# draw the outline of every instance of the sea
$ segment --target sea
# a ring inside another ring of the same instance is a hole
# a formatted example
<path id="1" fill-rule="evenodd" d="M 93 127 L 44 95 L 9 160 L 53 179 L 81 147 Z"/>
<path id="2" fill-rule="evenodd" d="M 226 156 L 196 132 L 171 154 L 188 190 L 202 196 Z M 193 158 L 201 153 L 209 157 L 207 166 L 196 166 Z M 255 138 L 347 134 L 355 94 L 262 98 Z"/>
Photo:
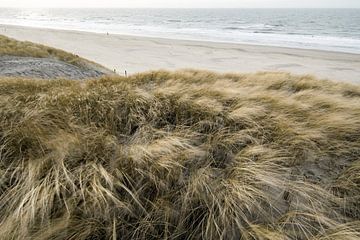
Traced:
<path id="1" fill-rule="evenodd" d="M 249 44 L 325 50 L 360 54 L 360 9 L 14 9 L 8 9 L 0 8 L 0 24 L 17 25 L 45 28 L 75 30 L 102 33 L 131 35 L 142 36 L 220 42 L 242 43 Z"/>

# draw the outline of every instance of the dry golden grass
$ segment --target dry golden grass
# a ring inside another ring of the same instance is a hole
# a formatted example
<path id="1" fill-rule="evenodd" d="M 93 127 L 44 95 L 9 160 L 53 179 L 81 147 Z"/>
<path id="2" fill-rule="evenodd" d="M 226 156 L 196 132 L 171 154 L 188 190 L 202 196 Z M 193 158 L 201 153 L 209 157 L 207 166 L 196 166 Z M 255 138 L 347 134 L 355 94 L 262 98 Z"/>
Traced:
<path id="1" fill-rule="evenodd" d="M 128 78 L 110 77 L 89 81 L 0 79 L 0 239 L 245 239 L 293 239 L 354 240 L 360 238 L 360 88 L 356 86 L 317 80 L 309 76 L 294 76 L 285 73 L 223 74 L 188 70 L 176 72 L 151 72 L 132 76 Z"/>

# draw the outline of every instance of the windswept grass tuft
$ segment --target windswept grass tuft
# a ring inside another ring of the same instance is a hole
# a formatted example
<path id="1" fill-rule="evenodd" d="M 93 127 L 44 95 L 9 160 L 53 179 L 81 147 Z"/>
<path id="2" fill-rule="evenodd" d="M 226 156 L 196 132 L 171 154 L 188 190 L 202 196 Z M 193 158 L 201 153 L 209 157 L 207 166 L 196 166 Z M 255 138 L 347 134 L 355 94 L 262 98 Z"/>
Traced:
<path id="1" fill-rule="evenodd" d="M 309 76 L 294 76 L 286 73 L 222 74 L 190 70 L 174 72 L 150 72 L 127 77 L 105 77 L 85 82 L 8 79 L 0 79 L 0 239 L 252 239 L 299 239 L 354 240 L 360 238 L 360 96 L 360 88 L 356 86 L 317 80 Z M 44 55 L 51 54 L 44 48 Z M 22 46 L 23 51 L 32 50 Z"/>

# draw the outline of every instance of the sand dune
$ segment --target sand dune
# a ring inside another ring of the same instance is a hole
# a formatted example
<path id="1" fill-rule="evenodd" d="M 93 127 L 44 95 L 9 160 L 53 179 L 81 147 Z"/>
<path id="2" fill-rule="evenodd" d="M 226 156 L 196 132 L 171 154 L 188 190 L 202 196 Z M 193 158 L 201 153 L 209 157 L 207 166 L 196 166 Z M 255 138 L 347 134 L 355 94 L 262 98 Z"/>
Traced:
<path id="1" fill-rule="evenodd" d="M 285 71 L 297 74 L 311 74 L 321 78 L 329 78 L 334 80 L 360 83 L 360 55 L 344 53 L 263 46 L 223 43 L 165 39 L 130 36 L 74 31 L 42 29 L 14 26 L 1 25 L 0 33 L 21 40 L 27 40 L 48 45 L 69 51 L 99 63 L 111 69 L 115 69 L 119 74 L 123 74 L 126 69 L 129 74 L 143 71 L 159 69 L 166 69 L 170 70 L 184 68 L 208 69 L 213 71 L 228 72 Z"/>
<path id="2" fill-rule="evenodd" d="M 79 56 L 49 47 L 28 42 L 20 42 L 0 36 L 0 149 L 0 239 L 22 240 L 27 239 L 47 240 L 64 239 L 139 239 L 278 240 L 292 239 L 305 240 L 360 240 L 360 184 L 359 180 L 360 166 L 360 85 L 322 81 L 310 76 L 297 76 L 287 73 L 223 74 L 196 70 L 158 71 L 136 74 L 126 77 L 116 76 L 110 71 Z M 22 74 L 53 74 L 54 69 L 77 75 L 78 67 L 83 71 L 99 69 L 112 74 L 98 79 L 75 81 L 64 79 L 53 81 L 24 78 Z M 299 68 L 299 63 L 276 63 L 278 68 Z M 226 54 L 213 60 L 220 63 L 235 60 Z M 1 78 L 1 71 L 14 71 L 16 78 Z M 98 55 L 112 61 L 110 50 Z M 65 42 L 71 38 L 57 38 L 54 31 L 54 39 Z M 83 39 L 94 36 L 100 39 L 99 35 L 79 35 Z M 147 60 L 138 54 L 138 62 Z M 93 52 L 100 52 L 101 43 Z"/>

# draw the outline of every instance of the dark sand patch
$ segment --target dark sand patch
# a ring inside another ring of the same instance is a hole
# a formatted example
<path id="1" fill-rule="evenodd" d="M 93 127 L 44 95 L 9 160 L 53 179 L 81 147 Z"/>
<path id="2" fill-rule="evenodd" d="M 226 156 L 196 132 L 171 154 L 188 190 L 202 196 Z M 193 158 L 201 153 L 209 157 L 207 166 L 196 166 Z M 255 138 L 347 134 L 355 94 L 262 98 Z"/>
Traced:
<path id="1" fill-rule="evenodd" d="M 101 69 L 90 66 L 86 68 L 82 68 L 56 59 L 50 58 L 16 57 L 18 56 L 0 56 L 0 76 L 16 77 L 20 77 L 39 78 L 46 79 L 61 78 L 74 79 L 97 78 L 107 73 Z"/>

